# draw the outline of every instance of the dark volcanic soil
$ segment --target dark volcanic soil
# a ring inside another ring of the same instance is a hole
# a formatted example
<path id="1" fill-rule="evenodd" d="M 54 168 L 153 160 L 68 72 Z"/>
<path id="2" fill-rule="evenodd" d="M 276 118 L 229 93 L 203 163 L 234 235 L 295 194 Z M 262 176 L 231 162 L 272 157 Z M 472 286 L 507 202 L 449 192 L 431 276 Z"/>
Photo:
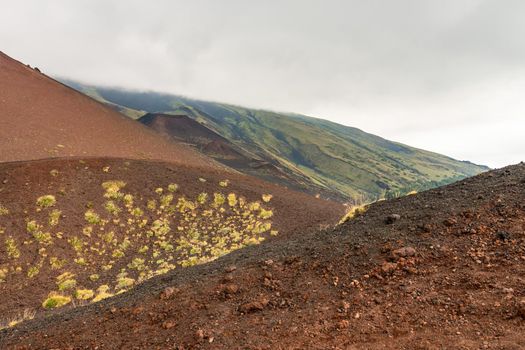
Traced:
<path id="1" fill-rule="evenodd" d="M 128 293 L 100 303 L 45 319 L 38 319 L 4 332 L 0 342 L 5 348 L 28 349 L 54 348 L 59 349 L 190 349 L 195 348 L 232 349 L 521 349 L 525 347 L 525 206 L 525 165 L 521 164 L 465 180 L 449 186 L 394 200 L 376 203 L 364 214 L 331 231 L 307 233 L 240 250 L 211 263 L 182 270 L 149 281 Z"/>
<path id="2" fill-rule="evenodd" d="M 135 160 L 86 158 L 42 160 L 26 162 L 0 163 L 0 208 L 8 208 L 9 214 L 0 214 L 0 268 L 9 274 L 4 284 L 0 279 L 0 294 L 2 298 L 0 305 L 0 323 L 15 317 L 27 309 L 45 313 L 41 305 L 50 291 L 56 290 L 55 278 L 64 272 L 75 274 L 78 285 L 96 290 L 96 285 L 115 283 L 114 276 L 129 264 L 134 256 L 130 254 L 131 246 L 123 258 L 115 261 L 107 273 L 101 270 L 100 266 L 117 246 L 85 265 L 75 263 L 76 256 L 69 243 L 72 238 L 81 238 L 86 248 L 82 257 L 89 258 L 89 249 L 98 242 L 96 234 L 114 232 L 114 239 L 122 243 L 124 237 L 131 238 L 125 217 L 108 215 L 103 207 L 106 202 L 101 184 L 107 181 L 117 180 L 126 182 L 125 192 L 134 195 L 134 205 L 142 208 L 145 213 L 143 217 L 151 222 L 158 216 L 146 209 L 146 199 L 161 197 L 154 190 L 161 188 L 167 189 L 170 182 L 178 185 L 174 201 L 181 196 L 193 201 L 200 193 L 205 192 L 212 196 L 213 192 L 232 193 L 245 197 L 249 201 L 261 201 L 262 194 L 272 194 L 273 198 L 265 205 L 273 211 L 272 228 L 280 232 L 273 240 L 312 230 L 317 230 L 327 223 L 335 224 L 343 213 L 343 205 L 317 199 L 304 194 L 292 192 L 247 176 L 202 168 L 197 168 L 168 163 Z M 103 217 L 114 219 L 121 218 L 119 225 L 102 226 L 88 224 L 83 215 L 89 208 Z M 42 227 L 42 233 L 51 232 L 52 244 L 35 242 L 32 235 L 25 226 L 33 219 Z M 56 205 L 48 209 L 41 209 L 35 204 L 38 197 L 50 194 L 56 197 Z M 7 246 L 8 239 L 13 239 L 21 253 L 19 258 L 10 258 Z M 51 209 L 61 209 L 59 224 L 53 227 L 47 224 Z M 51 267 L 51 257 L 65 258 L 64 266 L 58 269 Z M 29 268 L 39 266 L 39 274 L 28 279 Z M 100 277 L 95 284 L 89 281 L 88 276 L 96 272 Z M 94 231 L 86 234 L 83 229 L 91 225 Z M 229 180 L 227 187 L 218 186 L 220 181 Z M 136 256 L 148 259 L 149 253 Z M 119 201 L 115 200 L 121 209 L 125 209 Z M 16 272 L 12 269 L 20 267 L 20 271 Z M 176 231 L 176 225 L 171 229 Z M 177 256 L 177 250 L 172 255 Z M 225 218 L 229 217 L 226 211 Z"/>
<path id="3" fill-rule="evenodd" d="M 263 156 L 250 154 L 233 143 L 200 123 L 185 115 L 173 115 L 158 113 L 148 113 L 137 120 L 151 128 L 166 138 L 179 143 L 186 143 L 194 147 L 207 156 L 214 159 L 227 166 L 246 174 L 296 190 L 312 194 L 323 192 L 323 197 L 329 198 L 335 196 L 318 190 L 308 179 L 298 178 L 290 174 L 268 160 Z M 338 196 L 334 197 L 342 201 Z"/>
<path id="4" fill-rule="evenodd" d="M 15 60 L 0 52 L 0 162 L 38 159 L 62 156 L 91 156 L 157 159 L 181 162 L 189 165 L 212 166 L 214 162 L 188 147 L 170 142 L 161 138 L 153 131 L 137 122 L 133 121 L 114 110 L 78 92 Z"/>

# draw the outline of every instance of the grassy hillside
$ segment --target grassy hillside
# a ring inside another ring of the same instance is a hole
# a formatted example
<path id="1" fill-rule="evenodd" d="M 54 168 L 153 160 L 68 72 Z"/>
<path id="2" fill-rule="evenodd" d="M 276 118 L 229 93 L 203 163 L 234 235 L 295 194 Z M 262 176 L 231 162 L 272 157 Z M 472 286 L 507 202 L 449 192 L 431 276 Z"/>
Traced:
<path id="1" fill-rule="evenodd" d="M 351 127 L 344 126 L 324 120 L 305 116 L 250 109 L 226 104 L 194 100 L 174 95 L 87 86 L 76 83 L 67 82 L 75 88 L 104 102 L 116 105 L 130 117 L 136 118 L 138 111 L 158 112 L 187 115 L 218 133 L 249 153 L 270 161 L 294 176 L 305 190 L 356 202 L 368 201 L 396 196 L 413 191 L 418 191 L 455 181 L 482 172 L 487 168 L 387 140 Z"/>

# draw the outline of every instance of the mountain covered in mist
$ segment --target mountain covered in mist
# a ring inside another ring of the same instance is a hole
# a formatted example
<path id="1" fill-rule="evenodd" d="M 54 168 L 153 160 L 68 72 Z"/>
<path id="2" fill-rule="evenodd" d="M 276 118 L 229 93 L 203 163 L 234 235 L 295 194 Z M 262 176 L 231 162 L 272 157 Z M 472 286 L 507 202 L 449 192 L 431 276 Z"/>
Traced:
<path id="1" fill-rule="evenodd" d="M 147 123 L 163 134 L 192 144 L 221 162 L 242 172 L 310 193 L 352 202 L 363 202 L 392 197 L 449 183 L 483 172 L 489 168 L 464 161 L 459 161 L 443 155 L 419 149 L 384 139 L 355 128 L 345 126 L 325 120 L 294 114 L 246 108 L 228 104 L 196 100 L 175 95 L 152 92 L 142 92 L 116 88 L 89 86 L 68 80 L 64 83 L 116 109 L 134 119 L 144 120 L 143 116 L 150 113 Z M 194 123 L 194 128 L 185 129 L 184 135 L 175 135 L 183 115 Z M 208 136 L 193 137 L 193 130 L 200 135 L 203 127 L 209 130 Z"/>

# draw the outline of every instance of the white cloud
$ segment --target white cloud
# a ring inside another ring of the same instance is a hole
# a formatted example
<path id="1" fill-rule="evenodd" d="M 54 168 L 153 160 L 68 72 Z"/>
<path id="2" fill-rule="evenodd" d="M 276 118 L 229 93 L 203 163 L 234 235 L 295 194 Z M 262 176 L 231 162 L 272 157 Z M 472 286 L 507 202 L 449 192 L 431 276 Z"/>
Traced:
<path id="1" fill-rule="evenodd" d="M 494 166 L 505 165 L 525 158 L 525 146 L 520 132 L 525 132 L 521 95 L 525 79 L 525 23 L 521 18 L 525 3 L 518 0 L 499 2 L 488 0 L 409 0 L 387 1 L 292 0 L 255 2 L 242 0 L 112 1 L 0 1 L 0 49 L 26 63 L 38 66 L 48 73 L 93 83 L 169 92 L 250 106 L 309 114 L 329 119 L 419 147 Z"/>

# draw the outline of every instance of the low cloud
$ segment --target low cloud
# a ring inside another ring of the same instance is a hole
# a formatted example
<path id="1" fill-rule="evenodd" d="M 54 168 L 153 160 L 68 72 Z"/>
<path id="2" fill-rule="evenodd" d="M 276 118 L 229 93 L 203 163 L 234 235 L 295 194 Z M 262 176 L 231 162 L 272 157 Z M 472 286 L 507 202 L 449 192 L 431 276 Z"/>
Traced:
<path id="1" fill-rule="evenodd" d="M 452 156 L 494 166 L 500 166 L 524 160 L 525 146 L 521 133 L 525 131 L 522 93 L 525 82 L 525 23 L 521 18 L 525 8 L 525 2 L 508 0 L 504 2 L 467 0 L 426 1 L 422 0 L 378 1 L 275 1 L 251 2 L 238 0 L 178 1 L 36 1 L 0 2 L 0 49 L 26 63 L 38 66 L 47 73 L 91 83 L 167 92 L 255 107 L 309 114 L 360 128 L 381 136 Z"/>

